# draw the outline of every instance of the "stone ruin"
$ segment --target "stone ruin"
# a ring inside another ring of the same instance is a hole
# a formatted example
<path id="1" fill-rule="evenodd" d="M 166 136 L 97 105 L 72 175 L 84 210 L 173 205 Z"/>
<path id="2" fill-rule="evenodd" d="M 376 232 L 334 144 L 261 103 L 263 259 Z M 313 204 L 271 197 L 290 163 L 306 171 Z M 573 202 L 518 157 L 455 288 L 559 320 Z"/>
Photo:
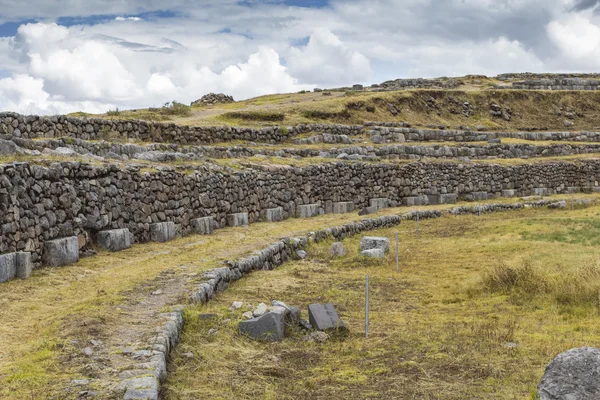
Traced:
<path id="1" fill-rule="evenodd" d="M 207 105 L 224 104 L 236 102 L 233 97 L 222 93 L 216 93 L 218 94 L 212 93 L 207 94 L 203 96 L 199 99 L 191 103 L 191 106 L 202 105 Z"/>

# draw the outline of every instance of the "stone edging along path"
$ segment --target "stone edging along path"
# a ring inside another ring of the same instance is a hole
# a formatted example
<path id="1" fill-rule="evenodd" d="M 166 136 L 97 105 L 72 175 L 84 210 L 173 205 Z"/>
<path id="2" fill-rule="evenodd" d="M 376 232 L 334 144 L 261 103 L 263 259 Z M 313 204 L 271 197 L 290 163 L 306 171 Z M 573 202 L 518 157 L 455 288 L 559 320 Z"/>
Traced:
<path id="1" fill-rule="evenodd" d="M 204 304 L 211 300 L 215 295 L 227 289 L 229 285 L 255 270 L 272 270 L 292 258 L 297 250 L 304 248 L 309 243 L 330 239 L 341 240 L 366 231 L 392 227 L 400 224 L 402 220 L 415 220 L 418 214 L 419 220 L 439 218 L 445 215 L 462 215 L 512 211 L 527 208 L 566 208 L 566 201 L 539 200 L 541 201 L 529 202 L 488 204 L 480 206 L 461 206 L 443 210 L 437 209 L 433 210 L 413 211 L 399 215 L 384 216 L 353 222 L 343 225 L 319 230 L 300 237 L 283 238 L 260 250 L 253 255 L 237 260 L 225 261 L 226 266 L 206 271 L 190 296 L 190 303 Z M 112 384 L 113 390 L 123 395 L 123 399 L 159 399 L 160 385 L 166 379 L 167 373 L 166 367 L 169 354 L 179 341 L 184 322 L 183 317 L 183 307 L 179 304 L 169 313 L 160 314 L 159 318 L 162 324 L 147 344 L 151 350 L 150 359 L 147 363 L 136 365 L 127 378 Z M 589 205 L 591 201 L 582 201 L 578 204 Z"/>

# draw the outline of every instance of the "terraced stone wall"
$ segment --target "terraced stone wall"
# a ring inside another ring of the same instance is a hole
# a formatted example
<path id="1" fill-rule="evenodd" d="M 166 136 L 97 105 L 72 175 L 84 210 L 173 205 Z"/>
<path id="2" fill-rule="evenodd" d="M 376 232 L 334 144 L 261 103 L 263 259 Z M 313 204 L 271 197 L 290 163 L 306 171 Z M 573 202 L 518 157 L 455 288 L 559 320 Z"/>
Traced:
<path id="1" fill-rule="evenodd" d="M 172 221 L 179 225 L 181 235 L 190 232 L 190 219 L 212 215 L 221 226 L 225 225 L 227 213 L 248 212 L 250 223 L 258 220 L 261 210 L 277 207 L 283 207 L 285 218 L 294 215 L 297 205 L 319 203 L 326 212 L 331 212 L 333 202 L 352 201 L 358 207 L 367 206 L 371 198 L 387 198 L 394 202 L 421 194 L 455 193 L 464 197 L 473 192 L 487 192 L 492 196 L 499 196 L 502 190 L 515 189 L 517 194 L 528 195 L 536 188 L 545 187 L 557 193 L 598 186 L 600 160 L 575 163 L 532 164 L 508 167 L 494 165 L 428 164 L 415 163 L 406 165 L 352 163 L 341 162 L 298 168 L 272 166 L 268 168 L 231 173 L 215 169 L 201 168 L 190 174 L 161 166 L 155 171 L 141 173 L 137 167 L 97 166 L 72 162 L 57 163 L 47 167 L 25 163 L 16 163 L 0 166 L 0 254 L 15 251 L 32 251 L 34 262 L 39 263 L 43 241 L 79 234 L 81 247 L 91 241 L 99 230 L 129 228 L 138 241 L 149 241 L 149 224 L 157 222 Z"/>
<path id="2" fill-rule="evenodd" d="M 139 120 L 116 120 L 77 118 L 62 116 L 45 117 L 35 116 L 25 116 L 14 113 L 2 112 L 0 116 L 0 134 L 26 138 L 41 138 L 70 137 L 87 140 L 114 139 L 119 137 L 148 142 L 159 142 L 183 144 L 207 144 L 237 140 L 277 143 L 285 141 L 296 135 L 307 132 L 324 132 L 336 134 L 353 135 L 361 134 L 363 126 L 328 125 L 314 124 L 289 127 L 267 127 L 259 129 L 236 127 L 218 126 L 197 127 Z"/>

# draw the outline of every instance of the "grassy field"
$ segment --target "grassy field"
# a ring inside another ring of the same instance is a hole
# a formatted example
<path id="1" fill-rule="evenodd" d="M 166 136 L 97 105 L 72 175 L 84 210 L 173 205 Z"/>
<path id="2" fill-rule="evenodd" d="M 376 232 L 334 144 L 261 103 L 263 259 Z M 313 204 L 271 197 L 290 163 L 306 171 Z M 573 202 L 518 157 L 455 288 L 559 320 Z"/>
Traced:
<path id="1" fill-rule="evenodd" d="M 346 258 L 331 259 L 328 252 L 330 242 L 310 246 L 306 260 L 290 262 L 274 271 L 258 271 L 236 283 L 207 306 L 186 309 L 186 324 L 182 342 L 176 350 L 165 392 L 165 399 L 374 399 L 532 399 L 545 366 L 559 353 L 575 346 L 600 346 L 600 261 L 598 248 L 600 233 L 600 206 L 574 210 L 533 210 L 478 216 L 450 217 L 420 222 L 420 239 L 415 238 L 415 223 L 407 222 L 397 228 L 372 232 L 392 239 L 397 230 L 400 235 L 400 272 L 396 273 L 393 251 L 382 261 L 367 262 L 356 255 L 360 237 L 343 242 L 350 253 Z M 233 300 L 256 305 L 275 299 L 300 306 L 305 316 L 307 304 L 333 301 L 352 333 L 345 339 L 331 339 L 324 344 L 306 342 L 299 331 L 281 343 L 267 344 L 254 342 L 239 336 L 235 329 L 244 309 L 231 314 L 227 310 Z M 364 339 L 364 279 L 368 273 L 371 281 L 370 336 Z M 220 321 L 199 321 L 198 313 L 214 312 L 222 316 Z M 218 331 L 214 336 L 207 333 L 214 326 Z"/>
<path id="2" fill-rule="evenodd" d="M 332 92 L 331 96 L 325 96 L 321 93 L 301 93 L 268 95 L 228 104 L 194 107 L 189 113 L 165 113 L 163 109 L 145 109 L 114 112 L 101 117 L 123 119 L 143 119 L 174 122 L 182 124 L 200 126 L 211 125 L 251 126 L 278 125 L 293 125 L 305 123 L 324 123 L 361 124 L 367 121 L 410 122 L 413 126 L 444 125 L 454 128 L 458 126 L 483 126 L 492 130 L 519 130 L 531 128 L 554 130 L 593 130 L 600 126 L 600 94 L 593 91 L 536 91 L 491 89 L 486 85 L 475 87 L 466 87 L 456 90 L 409 90 L 390 92 Z M 490 115 L 491 103 L 495 103 L 512 115 L 510 121 Z M 572 127 L 565 128 L 564 123 L 567 110 L 576 113 Z M 464 102 L 471 104 L 471 113 L 469 117 L 462 115 Z M 76 116 L 92 116 L 79 113 Z"/>

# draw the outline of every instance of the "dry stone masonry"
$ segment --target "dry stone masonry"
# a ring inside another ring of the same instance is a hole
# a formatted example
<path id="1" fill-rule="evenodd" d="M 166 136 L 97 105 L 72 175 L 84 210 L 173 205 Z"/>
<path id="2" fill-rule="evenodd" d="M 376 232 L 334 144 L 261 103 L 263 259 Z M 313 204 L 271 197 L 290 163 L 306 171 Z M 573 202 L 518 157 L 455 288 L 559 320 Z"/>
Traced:
<path id="1" fill-rule="evenodd" d="M 0 253 L 31 252 L 33 265 L 41 265 L 44 258 L 47 265 L 61 265 L 76 261 L 79 253 L 96 240 L 99 232 L 117 229 L 128 229 L 137 242 L 170 240 L 177 234 L 187 235 L 196 229 L 191 221 L 198 218 L 213 217 L 214 226 L 226 226 L 228 214 L 248 213 L 248 223 L 256 222 L 265 210 L 281 207 L 285 217 L 292 216 L 301 209 L 304 217 L 334 211 L 333 203 L 352 202 L 358 210 L 370 206 L 370 199 L 386 199 L 396 204 L 417 204 L 427 198 L 428 204 L 446 204 L 469 199 L 474 192 L 486 192 L 489 198 L 508 196 L 547 195 L 551 193 L 569 193 L 578 188 L 587 193 L 597 189 L 600 172 L 600 160 L 560 162 L 511 166 L 444 163 L 414 163 L 403 165 L 336 162 L 299 168 L 283 167 L 275 169 L 260 167 L 234 172 L 226 169 L 199 167 L 192 173 L 178 172 L 175 168 L 161 167 L 149 172 L 140 172 L 139 167 L 97 166 L 74 162 L 55 163 L 45 166 L 28 163 L 16 163 L 0 166 Z"/>

